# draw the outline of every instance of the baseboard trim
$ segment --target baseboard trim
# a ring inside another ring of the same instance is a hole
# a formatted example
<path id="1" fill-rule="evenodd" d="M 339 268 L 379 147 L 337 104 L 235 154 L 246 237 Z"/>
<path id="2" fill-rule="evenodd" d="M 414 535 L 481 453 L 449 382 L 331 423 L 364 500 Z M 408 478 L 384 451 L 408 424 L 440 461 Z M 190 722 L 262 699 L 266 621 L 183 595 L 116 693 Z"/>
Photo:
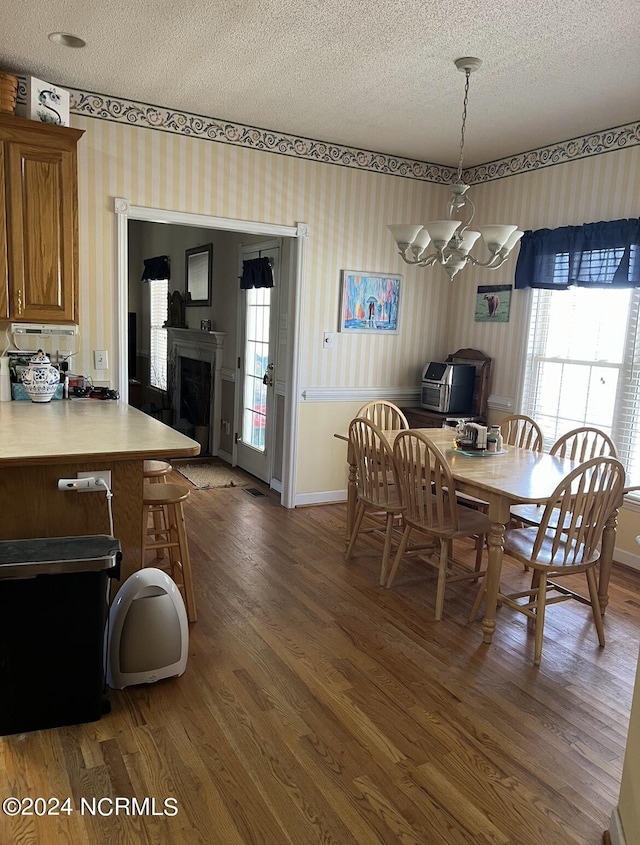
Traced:
<path id="1" fill-rule="evenodd" d="M 316 493 L 311 493 L 297 494 L 295 498 L 295 507 L 322 504 L 327 504 L 344 503 L 347 499 L 347 494 L 346 490 L 337 490 L 335 491 L 324 491 Z"/>
<path id="2" fill-rule="evenodd" d="M 640 571 L 640 555 L 638 555 L 628 551 L 616 548 L 614 551 L 614 559 L 615 561 L 635 570 Z"/>
<path id="3" fill-rule="evenodd" d="M 233 465 L 233 460 L 231 454 L 219 449 L 217 455 L 217 457 L 231 465 Z"/>
<path id="4" fill-rule="evenodd" d="M 347 501 L 347 490 L 335 490 L 333 491 L 322 491 L 314 493 L 309 493 L 297 494 L 295 498 L 295 507 L 301 506 L 325 504 L 333 504 Z M 614 558 L 616 562 L 635 570 L 640 571 L 640 555 L 616 548 L 614 552 Z M 277 482 L 272 481 L 271 485 L 274 489 L 278 489 L 275 485 Z M 220 452 L 220 456 L 225 460 L 228 458 L 223 457 L 224 453 Z"/>
<path id="5" fill-rule="evenodd" d="M 626 845 L 626 842 L 619 813 L 617 806 L 612 813 L 610 821 L 609 836 L 611 845 Z"/>

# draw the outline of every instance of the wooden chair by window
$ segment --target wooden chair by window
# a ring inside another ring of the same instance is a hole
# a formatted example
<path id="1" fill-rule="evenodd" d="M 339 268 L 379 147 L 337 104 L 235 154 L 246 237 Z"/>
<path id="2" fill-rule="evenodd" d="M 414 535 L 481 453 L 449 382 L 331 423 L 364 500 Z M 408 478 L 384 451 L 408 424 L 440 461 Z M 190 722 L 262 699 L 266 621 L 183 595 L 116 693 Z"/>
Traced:
<path id="1" fill-rule="evenodd" d="M 610 456 L 617 457 L 617 451 L 614 443 L 608 435 L 597 428 L 584 426 L 574 429 L 564 434 L 555 442 L 550 450 L 550 454 L 568 458 L 573 461 L 584 462 L 594 457 L 603 456 Z"/>
<path id="2" fill-rule="evenodd" d="M 402 510 L 398 493 L 398 480 L 392 450 L 381 429 L 374 423 L 364 418 L 358 417 L 351 421 L 349 429 L 349 444 L 356 468 L 357 500 L 354 524 L 346 554 L 347 560 L 352 556 L 355 544 L 361 532 L 384 531 L 384 543 L 380 574 L 380 584 L 384 585 L 387 581 L 394 520 Z M 363 521 L 366 511 L 374 516 L 383 515 L 382 525 L 364 529 Z"/>
<path id="3" fill-rule="evenodd" d="M 402 513 L 403 533 L 386 586 L 391 587 L 413 531 L 422 532 L 436 541 L 433 554 L 425 553 L 421 559 L 438 570 L 438 576 L 435 606 L 435 620 L 441 620 L 443 610 L 445 587 L 447 583 L 469 579 L 477 580 L 485 572 L 480 569 L 485 536 L 491 530 L 487 514 L 468 508 L 458 508 L 455 483 L 443 454 L 434 442 L 420 432 L 409 430 L 400 434 L 395 440 L 394 453 L 400 487 L 400 499 L 404 509 Z M 477 545 L 475 570 L 469 570 L 453 558 L 453 539 L 481 536 L 481 541 Z"/>
<path id="4" fill-rule="evenodd" d="M 500 422 L 500 426 L 505 445 L 510 445 L 522 448 L 530 449 L 536 451 L 543 451 L 544 439 L 542 431 L 537 423 L 532 418 L 525 415 L 512 415 L 505 418 Z"/>
<path id="5" fill-rule="evenodd" d="M 386 400 L 374 400 L 361 407 L 356 416 L 367 419 L 375 424 L 383 431 L 387 430 L 408 429 L 409 425 L 406 417 L 402 411 L 394 404 Z"/>
<path id="6" fill-rule="evenodd" d="M 592 427 L 579 427 L 566 433 L 556 440 L 550 450 L 550 454 L 581 463 L 598 456 L 611 456 L 617 458 L 617 450 L 611 438 L 604 432 Z M 511 508 L 512 517 L 527 525 L 538 525 L 542 515 L 543 507 L 539 505 L 519 505 Z"/>
<path id="7" fill-rule="evenodd" d="M 517 592 L 497 594 L 499 602 L 523 614 L 535 623 L 534 665 L 540 665 L 546 605 L 572 599 L 590 605 L 600 645 L 604 648 L 605 638 L 594 569 L 600 559 L 600 543 L 605 525 L 610 515 L 622 502 L 626 470 L 616 458 L 604 456 L 590 459 L 575 469 L 559 484 L 547 503 L 538 526 L 507 530 L 504 543 L 505 561 L 510 556 L 533 570 L 530 589 Z M 585 572 L 589 591 L 589 600 L 556 582 L 559 577 Z M 485 588 L 483 584 L 472 610 L 471 619 L 476 618 Z"/>

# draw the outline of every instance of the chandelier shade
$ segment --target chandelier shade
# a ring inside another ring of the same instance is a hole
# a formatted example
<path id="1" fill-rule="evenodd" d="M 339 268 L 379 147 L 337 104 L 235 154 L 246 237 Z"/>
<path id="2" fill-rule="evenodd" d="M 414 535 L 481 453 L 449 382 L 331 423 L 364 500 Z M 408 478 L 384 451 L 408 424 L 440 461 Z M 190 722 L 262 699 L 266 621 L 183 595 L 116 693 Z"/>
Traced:
<path id="1" fill-rule="evenodd" d="M 468 263 L 492 269 L 500 267 L 524 233 L 512 224 L 488 224 L 477 227 L 477 231 L 468 229 L 475 214 L 475 206 L 467 195 L 469 186 L 462 182 L 462 171 L 470 74 L 481 66 L 481 59 L 466 57 L 455 60 L 456 67 L 465 73 L 465 88 L 463 105 L 459 160 L 455 182 L 449 184 L 450 196 L 447 208 L 449 219 L 428 222 L 423 224 L 389 224 L 388 228 L 397 244 L 400 255 L 405 263 L 424 267 L 439 264 L 451 278 Z M 489 253 L 487 260 L 481 260 L 471 255 L 471 250 L 480 237 Z M 428 253 L 429 244 L 434 249 Z"/>

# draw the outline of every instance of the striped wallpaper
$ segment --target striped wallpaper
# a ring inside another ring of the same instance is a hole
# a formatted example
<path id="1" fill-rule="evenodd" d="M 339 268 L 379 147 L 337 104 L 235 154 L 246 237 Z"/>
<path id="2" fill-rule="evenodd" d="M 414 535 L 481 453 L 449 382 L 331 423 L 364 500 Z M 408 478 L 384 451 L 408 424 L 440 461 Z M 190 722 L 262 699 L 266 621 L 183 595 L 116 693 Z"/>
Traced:
<path id="1" fill-rule="evenodd" d="M 118 123 L 73 115 L 73 124 L 87 132 L 79 144 L 79 187 L 81 316 L 78 363 L 91 373 L 90 349 L 116 347 L 112 317 L 115 302 L 114 225 L 111 197 L 123 196 L 132 204 L 253 221 L 292 225 L 301 220 L 309 225 L 306 274 L 303 283 L 301 385 L 307 388 L 414 387 L 424 362 L 461 346 L 478 347 L 494 358 L 491 394 L 514 399 L 518 391 L 518 354 L 527 293 L 514 293 L 509 324 L 473 323 L 475 290 L 478 284 L 510 284 L 513 278 L 513 259 L 494 272 L 469 267 L 450 282 L 442 270 L 411 268 L 401 262 L 385 224 L 442 217 L 447 191 L 439 185 L 264 152 Z M 522 228 L 552 227 L 640 214 L 640 147 L 635 146 L 473 186 L 470 193 L 478 209 L 476 222 L 514 221 Z M 399 335 L 384 337 L 337 335 L 334 351 L 322 351 L 322 332 L 338 329 L 340 269 L 403 273 Z"/>
<path id="2" fill-rule="evenodd" d="M 307 386 L 354 386 L 415 385 L 423 361 L 446 348 L 446 321 L 441 318 L 440 301 L 446 302 L 446 280 L 440 276 L 427 282 L 423 272 L 403 266 L 385 224 L 392 220 L 426 219 L 441 216 L 447 189 L 402 178 L 302 160 L 90 118 L 74 116 L 73 124 L 87 132 L 79 144 L 79 185 L 81 328 L 82 335 L 80 363 L 90 372 L 89 349 L 114 347 L 115 248 L 112 196 L 126 197 L 131 204 L 245 220 L 292 225 L 303 220 L 309 227 L 302 310 L 302 383 Z M 341 268 L 405 274 L 401 297 L 401 334 L 380 339 L 369 336 L 338 335 L 334 351 L 322 352 L 322 332 L 337 331 Z"/>
<path id="3" fill-rule="evenodd" d="M 86 131 L 79 144 L 80 328 L 76 366 L 93 376 L 91 349 L 115 350 L 116 246 L 112 197 L 124 197 L 133 205 L 292 226 L 301 221 L 309 225 L 302 303 L 300 388 L 309 395 L 343 391 L 343 400 L 353 391 L 353 401 L 325 402 L 320 414 L 317 401 L 302 400 L 298 446 L 299 464 L 297 491 L 318 501 L 346 488 L 344 452 L 331 435 L 344 428 L 354 405 L 369 388 L 373 398 L 380 390 L 416 390 L 423 363 L 463 346 L 477 347 L 494 358 L 491 394 L 516 400 L 526 293 L 513 294 L 510 323 L 492 325 L 473 322 L 475 290 L 480 283 L 511 284 L 513 279 L 513 259 L 495 272 L 468 268 L 451 282 L 440 269 L 411 268 L 401 263 L 386 223 L 422 221 L 444 217 L 448 191 L 440 184 L 266 151 L 72 113 L 72 125 Z M 478 209 L 477 222 L 517 222 L 523 229 L 640 215 L 640 148 L 637 144 L 549 166 L 523 170 L 514 175 L 473 185 L 470 193 Z M 322 350 L 322 332 L 338 329 L 340 269 L 403 273 L 399 335 L 383 337 L 337 334 L 334 350 Z M 318 441 L 328 445 L 326 452 L 318 449 Z"/>

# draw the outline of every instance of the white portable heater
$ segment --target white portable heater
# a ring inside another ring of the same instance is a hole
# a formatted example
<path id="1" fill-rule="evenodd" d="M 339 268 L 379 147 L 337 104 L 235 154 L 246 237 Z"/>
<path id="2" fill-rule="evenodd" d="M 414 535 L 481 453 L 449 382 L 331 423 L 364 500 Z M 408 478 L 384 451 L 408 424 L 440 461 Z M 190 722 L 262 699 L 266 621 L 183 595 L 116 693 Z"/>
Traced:
<path id="1" fill-rule="evenodd" d="M 107 683 L 111 688 L 122 689 L 131 685 L 150 683 L 166 678 L 182 675 L 186 668 L 188 653 L 188 621 L 183 599 L 175 583 L 166 573 L 156 568 L 144 568 L 130 576 L 120 588 L 110 608 L 107 641 Z"/>

